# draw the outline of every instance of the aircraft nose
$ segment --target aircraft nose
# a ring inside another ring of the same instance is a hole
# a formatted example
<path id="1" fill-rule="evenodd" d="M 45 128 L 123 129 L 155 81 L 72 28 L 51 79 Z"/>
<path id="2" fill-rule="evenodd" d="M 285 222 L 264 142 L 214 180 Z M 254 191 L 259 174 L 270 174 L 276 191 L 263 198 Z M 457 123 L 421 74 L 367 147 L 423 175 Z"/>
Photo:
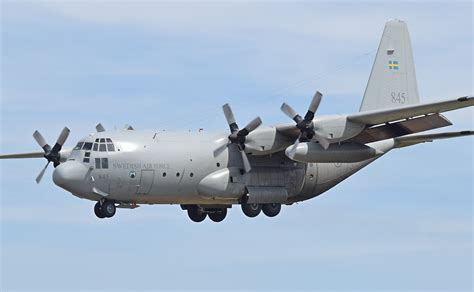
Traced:
<path id="1" fill-rule="evenodd" d="M 53 173 L 53 182 L 57 185 L 69 191 L 74 192 L 74 186 L 86 179 L 87 169 L 84 165 L 75 161 L 69 161 L 62 163 L 56 167 Z"/>

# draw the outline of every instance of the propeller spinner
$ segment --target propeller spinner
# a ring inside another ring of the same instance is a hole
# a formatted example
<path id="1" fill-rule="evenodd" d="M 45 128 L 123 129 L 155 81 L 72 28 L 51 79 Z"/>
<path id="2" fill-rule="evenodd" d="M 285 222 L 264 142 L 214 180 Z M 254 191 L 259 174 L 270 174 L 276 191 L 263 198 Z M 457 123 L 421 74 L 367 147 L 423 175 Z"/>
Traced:
<path id="1" fill-rule="evenodd" d="M 315 126 L 313 122 L 314 117 L 317 109 L 322 99 L 322 95 L 318 90 L 313 97 L 312 101 L 304 118 L 299 115 L 292 107 L 285 103 L 282 104 L 281 109 L 285 114 L 296 122 L 296 127 L 300 130 L 300 134 L 291 148 L 288 152 L 291 159 L 294 155 L 298 145 L 300 141 L 308 141 L 314 138 L 319 142 L 324 149 L 328 149 L 330 142 L 315 130 Z"/>
<path id="2" fill-rule="evenodd" d="M 60 164 L 60 152 L 70 132 L 70 131 L 66 126 L 61 132 L 55 144 L 52 148 L 46 141 L 42 135 L 37 131 L 33 132 L 33 137 L 44 151 L 45 153 L 44 157 L 47 159 L 47 163 L 36 178 L 36 182 L 39 184 L 50 162 L 53 162 L 53 166 L 56 167 Z"/>
<path id="3" fill-rule="evenodd" d="M 228 137 L 228 142 L 225 144 L 217 148 L 214 152 L 214 156 L 217 156 L 223 151 L 230 145 L 232 144 L 236 145 L 238 149 L 241 154 L 243 166 L 246 173 L 250 171 L 251 169 L 250 163 L 247 156 L 245 152 L 245 146 L 246 138 L 248 135 L 262 124 L 260 117 L 255 118 L 242 129 L 239 129 L 232 111 L 229 105 L 225 104 L 223 107 L 224 114 L 229 126 L 231 134 Z"/>

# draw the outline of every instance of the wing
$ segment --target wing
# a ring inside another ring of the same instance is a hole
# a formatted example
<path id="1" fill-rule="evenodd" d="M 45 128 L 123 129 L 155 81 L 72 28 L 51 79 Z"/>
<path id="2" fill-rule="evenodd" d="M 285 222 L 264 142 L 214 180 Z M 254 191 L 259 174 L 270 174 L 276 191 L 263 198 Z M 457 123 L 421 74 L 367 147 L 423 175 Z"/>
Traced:
<path id="1" fill-rule="evenodd" d="M 45 154 L 46 153 L 42 151 L 40 152 L 21 153 L 14 154 L 0 155 L 0 159 L 9 159 L 28 158 L 43 158 Z"/>
<path id="2" fill-rule="evenodd" d="M 348 115 L 347 118 L 350 121 L 363 124 L 369 126 L 386 123 L 399 120 L 407 119 L 419 116 L 439 113 L 462 108 L 474 105 L 474 97 L 470 96 L 471 97 L 466 96 L 452 100 L 430 103 L 420 104 L 402 107 L 387 109 L 369 111 Z"/>
<path id="3" fill-rule="evenodd" d="M 460 132 L 449 132 L 432 134 L 416 135 L 412 135 L 401 137 L 395 138 L 395 148 L 400 148 L 410 146 L 421 143 L 429 142 L 433 142 L 434 140 L 441 139 L 454 138 L 458 137 L 474 135 L 474 131 L 462 131 Z"/>
<path id="4" fill-rule="evenodd" d="M 326 116 L 319 117 L 314 120 L 315 125 L 324 132 L 327 131 L 331 136 L 327 138 L 331 143 L 335 143 L 347 141 L 363 144 L 407 135 L 439 128 L 451 125 L 451 122 L 443 116 L 440 113 L 474 105 L 474 97 L 468 96 L 455 99 L 438 102 L 413 105 L 395 108 L 366 111 L 347 115 L 339 115 L 334 117 Z M 276 126 L 278 133 L 291 139 L 296 139 L 298 136 L 298 128 L 291 124 L 285 124 Z"/>

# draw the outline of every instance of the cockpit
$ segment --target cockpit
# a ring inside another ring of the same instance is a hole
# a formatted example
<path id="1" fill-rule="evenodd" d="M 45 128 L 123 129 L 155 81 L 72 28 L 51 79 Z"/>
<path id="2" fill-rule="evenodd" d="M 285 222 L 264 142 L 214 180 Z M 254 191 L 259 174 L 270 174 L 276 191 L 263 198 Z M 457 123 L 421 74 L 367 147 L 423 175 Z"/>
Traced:
<path id="1" fill-rule="evenodd" d="M 90 163 L 95 161 L 95 169 L 103 169 L 108 168 L 108 153 L 120 151 L 113 142 L 111 138 L 96 138 L 94 142 L 90 141 L 81 141 L 74 147 L 71 155 L 69 160 L 82 160 L 83 163 Z"/>
<path id="2" fill-rule="evenodd" d="M 97 151 L 100 152 L 115 152 L 115 147 L 112 140 L 109 138 L 99 138 L 95 139 L 95 142 L 80 142 L 75 146 L 73 150 Z"/>

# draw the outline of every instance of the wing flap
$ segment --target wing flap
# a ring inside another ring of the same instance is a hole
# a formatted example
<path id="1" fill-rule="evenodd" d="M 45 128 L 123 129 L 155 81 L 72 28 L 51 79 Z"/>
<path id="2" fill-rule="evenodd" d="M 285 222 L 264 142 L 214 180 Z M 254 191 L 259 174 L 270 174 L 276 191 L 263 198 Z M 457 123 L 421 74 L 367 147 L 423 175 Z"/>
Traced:
<path id="1" fill-rule="evenodd" d="M 387 139 L 434 129 L 452 125 L 452 123 L 443 116 L 439 114 L 433 114 L 431 115 L 424 116 L 397 122 L 389 123 L 368 128 L 355 137 L 349 140 L 352 142 L 364 144 Z"/>
<path id="2" fill-rule="evenodd" d="M 368 111 L 349 115 L 347 119 L 354 122 L 363 124 L 370 126 L 406 119 L 419 116 L 444 112 L 466 107 L 474 105 L 474 97 L 468 96 L 451 100 L 431 103 L 414 105 L 396 108 Z"/>

